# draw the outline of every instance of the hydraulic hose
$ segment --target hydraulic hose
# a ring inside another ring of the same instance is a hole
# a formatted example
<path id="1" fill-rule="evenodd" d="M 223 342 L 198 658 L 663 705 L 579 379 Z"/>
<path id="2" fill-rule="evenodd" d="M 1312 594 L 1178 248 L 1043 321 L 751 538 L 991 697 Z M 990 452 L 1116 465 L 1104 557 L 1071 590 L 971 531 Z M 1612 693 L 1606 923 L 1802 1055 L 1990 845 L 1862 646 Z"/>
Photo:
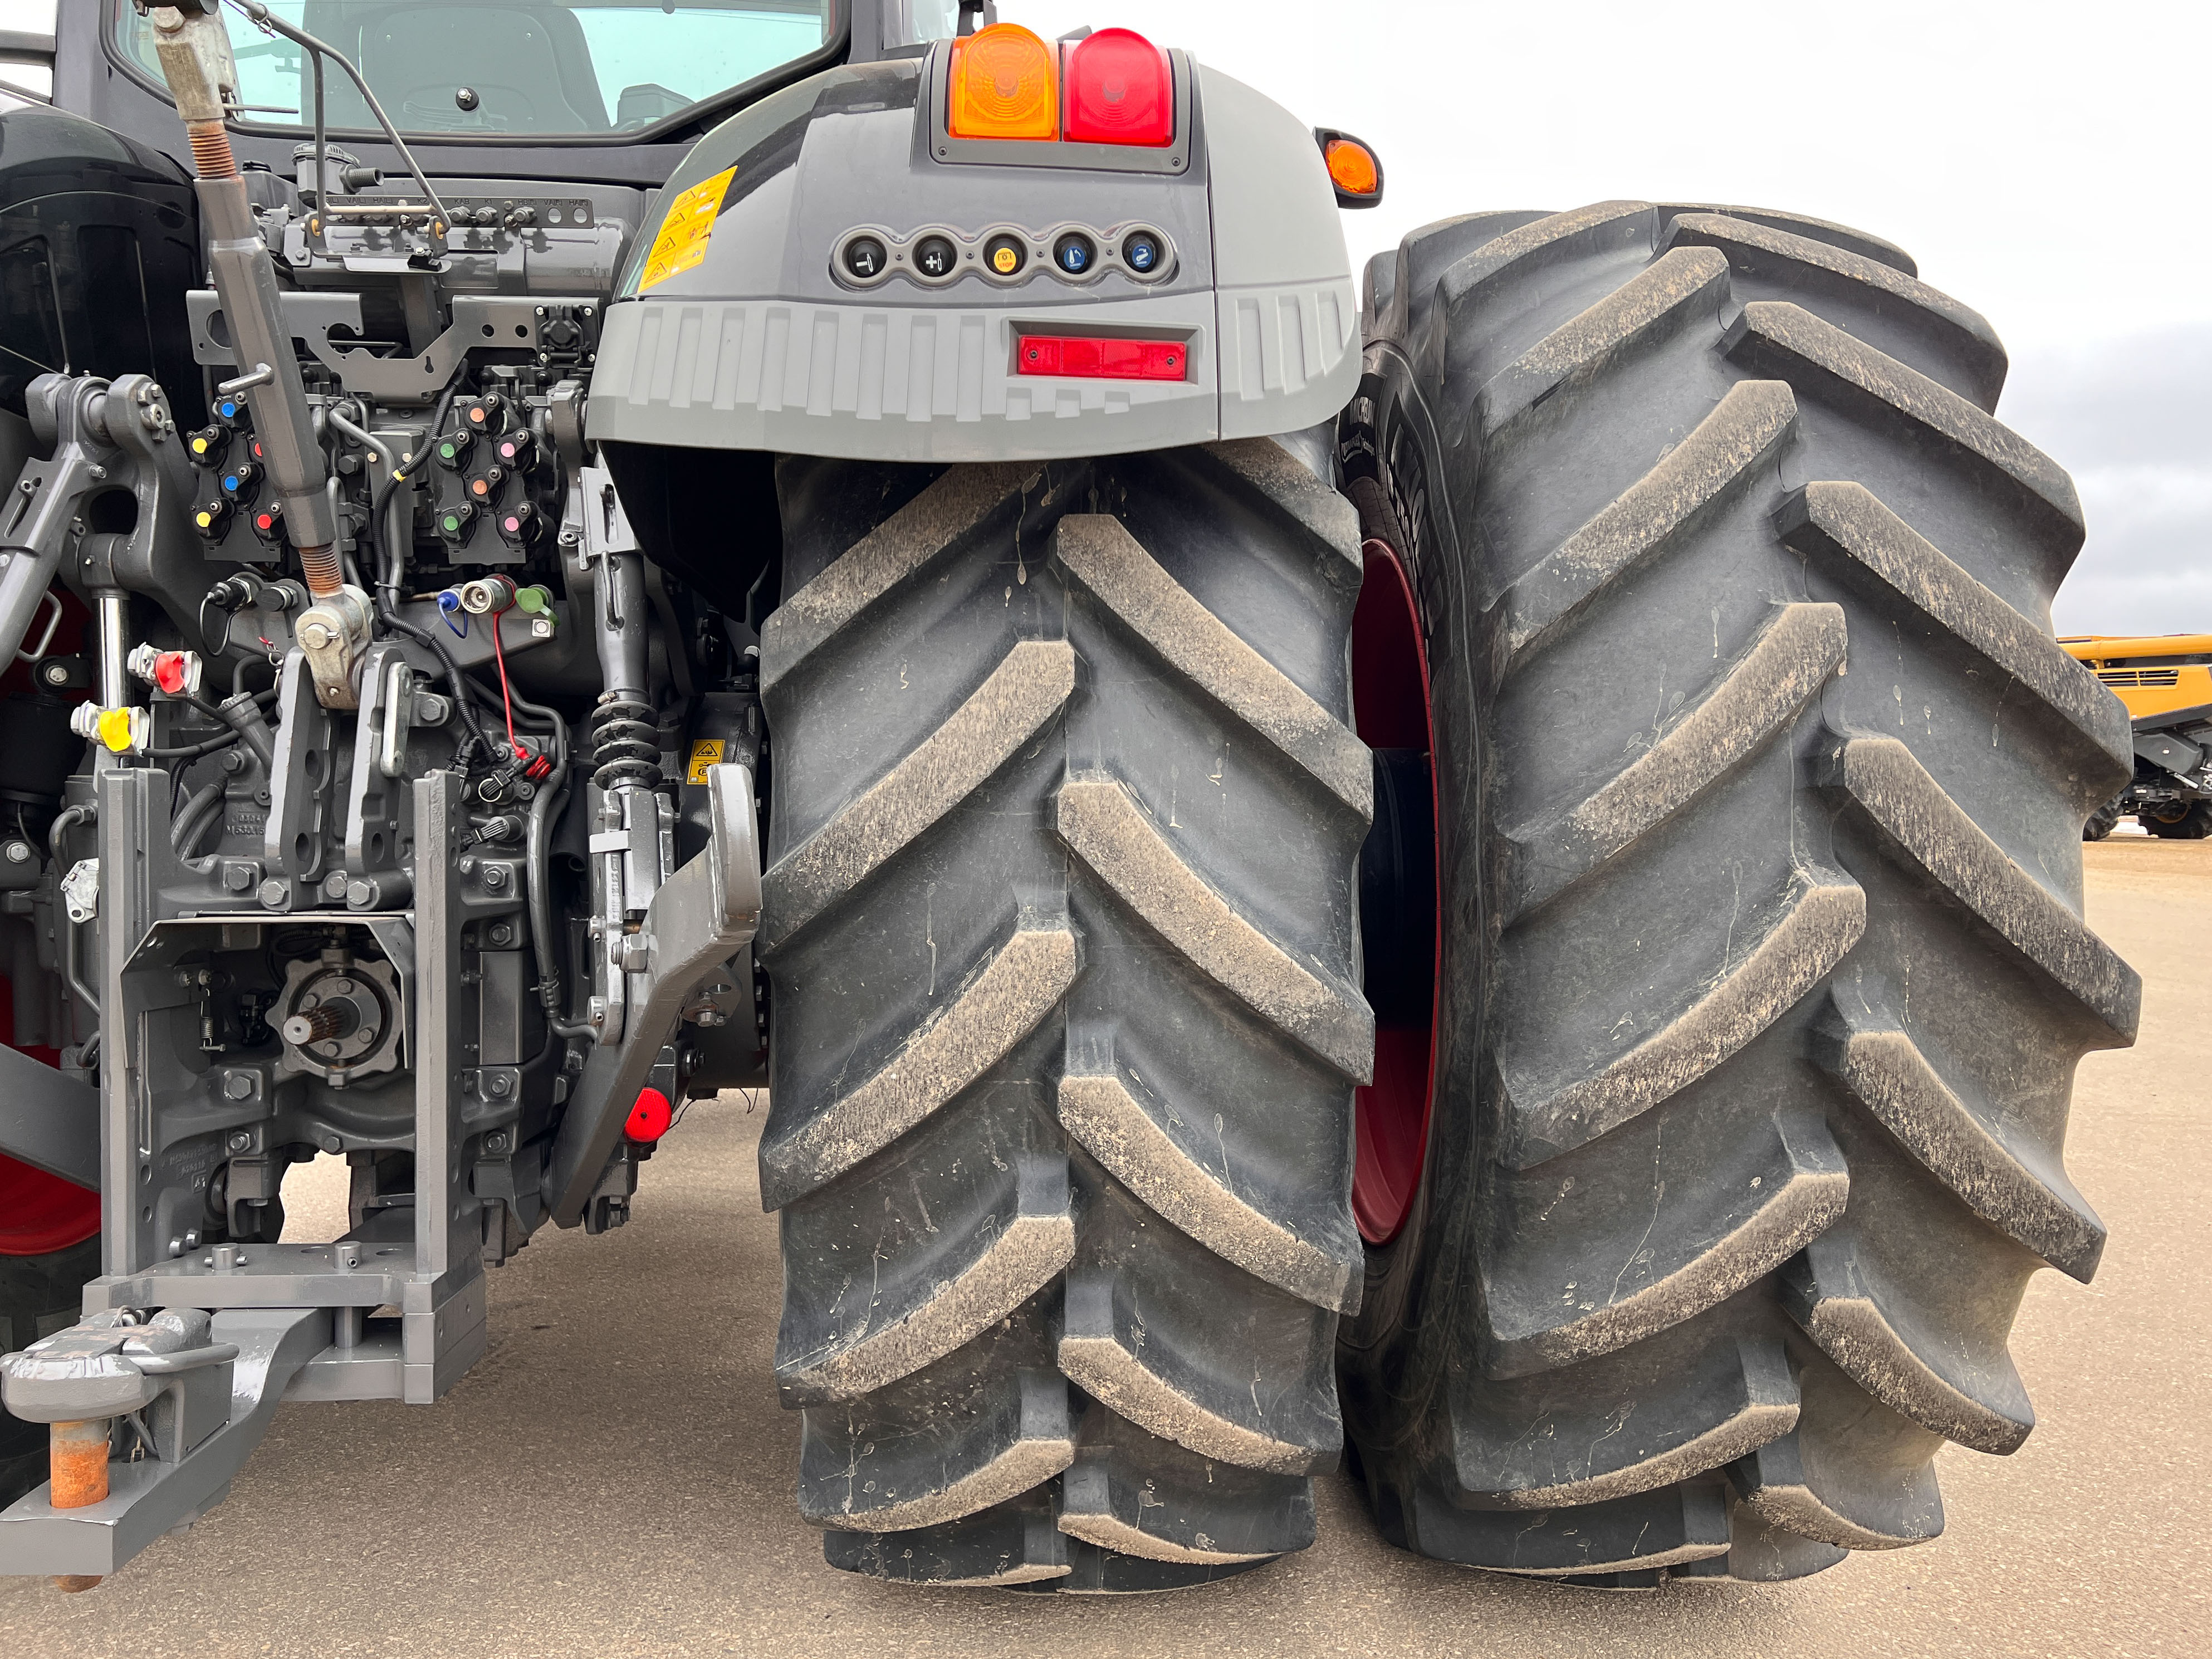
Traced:
<path id="1" fill-rule="evenodd" d="M 191 857 L 191 849 L 212 817 L 219 811 L 226 792 L 226 783 L 216 780 L 195 794 L 172 823 L 170 837 L 173 851 L 184 860 Z"/>
<path id="2" fill-rule="evenodd" d="M 526 869 L 533 951 L 538 974 L 538 994 L 554 1038 L 598 1037 L 598 1030 L 588 1022 L 561 1019 L 562 980 L 555 948 L 554 923 L 550 888 L 549 849 L 550 827 L 557 820 L 569 793 L 568 772 L 564 765 L 557 788 L 540 793 L 532 803 L 526 840 Z"/>

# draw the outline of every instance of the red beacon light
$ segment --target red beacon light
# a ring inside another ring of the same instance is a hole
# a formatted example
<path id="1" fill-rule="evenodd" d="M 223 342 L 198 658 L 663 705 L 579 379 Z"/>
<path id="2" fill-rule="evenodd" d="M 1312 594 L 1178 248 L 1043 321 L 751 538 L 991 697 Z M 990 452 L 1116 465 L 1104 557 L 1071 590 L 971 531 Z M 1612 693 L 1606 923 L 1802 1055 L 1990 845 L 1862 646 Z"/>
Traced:
<path id="1" fill-rule="evenodd" d="M 1066 141 L 1134 146 L 1167 146 L 1175 141 L 1172 69 L 1168 53 L 1134 31 L 1109 27 L 1075 43 L 1066 57 L 1065 72 L 1066 112 L 1063 135 Z"/>

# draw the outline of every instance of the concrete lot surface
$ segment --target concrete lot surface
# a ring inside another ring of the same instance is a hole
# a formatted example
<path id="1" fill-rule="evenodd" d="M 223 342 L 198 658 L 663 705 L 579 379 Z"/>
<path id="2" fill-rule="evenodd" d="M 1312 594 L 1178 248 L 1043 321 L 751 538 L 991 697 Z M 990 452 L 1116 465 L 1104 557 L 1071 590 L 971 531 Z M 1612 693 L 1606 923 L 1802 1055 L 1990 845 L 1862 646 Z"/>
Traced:
<path id="1" fill-rule="evenodd" d="M 1860 1557 L 1794 1587 L 1672 1585 L 1654 1595 L 1603 1595 L 1443 1567 L 1383 1547 L 1348 1482 L 1323 1481 L 1317 1547 L 1221 1585 L 1172 1595 L 1115 1599 L 902 1589 L 833 1573 L 792 1507 L 799 1425 L 776 1406 L 769 1373 L 780 1288 L 775 1223 L 758 1211 L 751 1152 L 763 1114 L 737 1096 L 696 1105 L 649 1166 L 633 1225 L 605 1240 L 547 1232 L 491 1281 L 492 1352 L 438 1407 L 289 1405 L 224 1507 L 89 1595 L 64 1597 L 38 1581 L 0 1580 L 0 1655 L 78 1656 L 818 1656 L 1346 1655 L 2174 1656 L 2212 1652 L 2212 1318 L 2207 1029 L 2212 1005 L 2212 845 L 2120 837 L 2087 849 L 2091 920 L 2145 976 L 2142 1037 L 2133 1051 L 2094 1055 L 2083 1065 L 2068 1161 L 2112 1234 L 2094 1285 L 2039 1274 L 2012 1344 L 2043 1421 L 2008 1460 L 1948 1448 L 1940 1463 L 1949 1530 L 1924 1547 Z M 295 1203 L 303 1237 L 332 1237 L 332 1222 Z"/>

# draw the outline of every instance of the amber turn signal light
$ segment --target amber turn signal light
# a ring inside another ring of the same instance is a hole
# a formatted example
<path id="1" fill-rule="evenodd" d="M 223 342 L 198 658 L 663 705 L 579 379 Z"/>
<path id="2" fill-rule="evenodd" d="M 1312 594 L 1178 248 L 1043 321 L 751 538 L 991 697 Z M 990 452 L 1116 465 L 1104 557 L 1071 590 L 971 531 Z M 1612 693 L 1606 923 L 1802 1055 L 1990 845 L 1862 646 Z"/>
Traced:
<path id="1" fill-rule="evenodd" d="M 1316 132 L 1340 207 L 1363 208 L 1377 205 L 1382 199 L 1383 181 L 1382 166 L 1373 149 L 1363 141 L 1340 131 L 1322 129 Z"/>
<path id="2" fill-rule="evenodd" d="M 1060 134 L 1060 97 L 1055 52 L 1040 37 L 1017 24 L 994 24 L 954 43 L 950 73 L 949 134 L 955 138 L 1056 140 Z"/>

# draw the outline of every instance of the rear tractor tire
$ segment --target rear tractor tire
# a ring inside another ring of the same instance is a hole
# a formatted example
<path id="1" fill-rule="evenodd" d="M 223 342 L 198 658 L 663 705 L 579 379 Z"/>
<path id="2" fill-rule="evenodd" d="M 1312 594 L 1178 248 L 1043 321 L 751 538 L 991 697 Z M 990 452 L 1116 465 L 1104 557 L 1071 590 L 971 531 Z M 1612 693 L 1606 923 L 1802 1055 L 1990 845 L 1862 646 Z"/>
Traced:
<path id="1" fill-rule="evenodd" d="M 1438 970 L 1430 1012 L 1429 1086 L 1375 1087 L 1361 1098 L 1367 1285 L 1358 1317 L 1345 1323 L 1340 1380 L 1348 1431 L 1382 1526 L 1423 1554 L 1492 1569 L 1626 1588 L 1668 1577 L 1774 1580 L 1815 1572 L 1856 1550 L 1913 1545 L 1943 1524 L 1931 1457 L 1948 1439 L 1991 1454 L 2015 1449 L 2034 1422 L 2006 1337 L 2028 1277 L 2045 1264 L 2086 1281 L 2105 1229 L 2062 1170 L 2075 1064 L 2133 1038 L 2138 980 L 2081 920 L 2083 819 L 2125 783 L 2131 738 L 2121 705 L 2052 641 L 2048 603 L 2082 540 L 2070 482 L 2049 459 L 1994 420 L 2003 350 L 1980 317 L 1917 282 L 1901 252 L 1822 221 L 1617 201 L 1562 215 L 1478 215 L 1429 227 L 1370 268 L 1367 375 L 1344 423 L 1348 487 L 1369 539 L 1370 582 L 1400 574 L 1425 647 L 1433 757 Z M 1418 1006 L 1404 1074 L 1421 1079 Z M 1363 731 L 1370 662 L 1355 662 Z"/>
<path id="2" fill-rule="evenodd" d="M 775 1364 L 783 1401 L 804 1413 L 799 1502 L 836 1566 L 889 1579 L 1097 1591 L 1173 1589 L 1239 1572 L 1313 1540 L 1312 1474 L 1335 1466 L 1342 1437 L 1332 1373 L 1336 1322 L 1360 1296 L 1362 1248 L 1348 1206 L 1352 1096 L 1374 1048 L 1355 952 L 1354 870 L 1371 811 L 1370 757 L 1350 728 L 1346 635 L 1361 575 L 1352 507 L 1280 444 L 1265 441 L 1072 464 L 920 467 L 783 459 L 777 472 L 786 533 L 782 604 L 763 629 L 762 686 L 776 760 L 759 951 L 773 986 L 772 1107 L 759 1158 L 764 1204 L 781 1213 L 787 1290 Z"/>

